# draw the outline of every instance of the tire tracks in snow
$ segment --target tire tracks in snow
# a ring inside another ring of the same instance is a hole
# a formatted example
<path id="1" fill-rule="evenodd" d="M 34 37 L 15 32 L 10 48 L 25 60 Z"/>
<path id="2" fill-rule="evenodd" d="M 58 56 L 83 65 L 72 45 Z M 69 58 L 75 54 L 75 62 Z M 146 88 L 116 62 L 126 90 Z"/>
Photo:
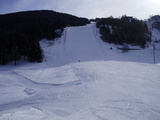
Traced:
<path id="1" fill-rule="evenodd" d="M 60 84 L 46 83 L 42 83 L 36 82 L 24 76 L 19 74 L 15 71 L 12 71 L 12 74 L 16 75 L 16 76 L 21 78 L 17 80 L 19 81 L 18 82 L 25 86 L 36 87 L 44 88 L 53 87 L 60 87 L 60 86 L 62 87 L 67 86 L 65 87 L 69 86 L 74 85 L 79 85 L 80 83 L 80 81 L 79 80 L 63 83 L 65 84 Z"/>
<path id="2" fill-rule="evenodd" d="M 43 107 L 41 107 L 45 104 L 53 104 L 54 102 L 67 101 L 71 99 L 73 99 L 77 97 L 81 94 L 79 90 L 77 90 L 77 87 L 74 87 L 81 84 L 82 83 L 78 80 L 73 81 L 62 84 L 58 84 L 40 83 L 36 82 L 24 76 L 19 74 L 15 71 L 12 71 L 8 73 L 10 74 L 17 79 L 15 82 L 23 87 L 24 87 L 24 91 L 27 95 L 28 96 L 18 98 L 17 100 L 11 100 L 6 103 L 0 104 L 0 111 L 10 110 L 22 107 L 32 107 L 39 108 L 43 110 Z M 71 87 L 73 87 L 73 91 L 69 89 L 71 89 Z M 61 90 L 59 89 L 64 88 Z"/>
<path id="3" fill-rule="evenodd" d="M 72 68 L 76 75 L 79 79 L 81 82 L 82 87 L 83 85 L 83 90 L 81 91 L 85 92 L 85 96 L 84 98 L 86 101 L 87 104 L 85 109 L 84 107 L 84 111 L 80 111 L 83 113 L 85 110 L 85 113 L 89 113 L 88 112 L 92 114 L 97 118 L 101 120 L 109 120 L 107 119 L 103 119 L 99 116 L 94 113 L 94 107 L 96 106 L 93 106 L 92 102 L 93 98 L 92 100 L 90 92 L 92 87 L 89 87 L 93 85 L 92 84 L 96 79 L 96 75 L 93 73 L 91 74 L 86 71 L 84 70 L 86 69 L 82 69 L 82 68 L 71 65 Z"/>

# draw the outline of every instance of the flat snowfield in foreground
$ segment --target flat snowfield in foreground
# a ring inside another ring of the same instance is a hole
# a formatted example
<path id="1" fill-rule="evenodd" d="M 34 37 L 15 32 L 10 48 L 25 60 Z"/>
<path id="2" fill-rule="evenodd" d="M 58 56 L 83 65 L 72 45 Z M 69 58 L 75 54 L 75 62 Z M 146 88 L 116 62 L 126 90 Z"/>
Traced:
<path id="1" fill-rule="evenodd" d="M 160 65 L 156 64 L 153 64 L 153 58 L 151 48 L 138 51 L 130 51 L 127 53 L 122 53 L 116 50 L 115 45 L 109 45 L 100 40 L 96 32 L 95 26 L 92 24 L 87 26 L 66 28 L 63 35 L 59 40 L 59 44 L 47 47 L 43 47 L 46 62 L 34 64 L 28 63 L 22 64 L 18 66 L 13 66 L 9 65 L 5 66 L 0 66 L 0 120 L 160 120 Z M 156 62 L 160 62 L 160 57 L 156 57 Z M 156 55 L 160 55 L 160 51 L 156 51 Z M 112 50 L 108 49 L 112 46 Z"/>

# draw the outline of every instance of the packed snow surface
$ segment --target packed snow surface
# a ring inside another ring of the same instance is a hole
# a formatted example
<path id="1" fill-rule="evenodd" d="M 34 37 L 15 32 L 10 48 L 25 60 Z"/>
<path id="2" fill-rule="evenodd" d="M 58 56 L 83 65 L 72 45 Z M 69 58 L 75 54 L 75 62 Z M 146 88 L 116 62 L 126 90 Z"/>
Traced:
<path id="1" fill-rule="evenodd" d="M 45 58 L 43 63 L 21 63 L 17 66 L 8 65 L 6 66 L 0 66 L 0 120 L 160 120 L 160 64 L 160 47 L 156 44 L 155 59 L 155 63 L 154 65 L 152 46 L 148 48 L 140 50 L 129 51 L 125 53 L 116 49 L 117 46 L 105 43 L 100 40 L 97 29 L 94 24 L 90 24 L 90 25 L 78 27 L 70 27 L 66 28 L 61 38 L 54 43 L 41 42 L 41 45 L 44 51 L 44 56 Z"/>

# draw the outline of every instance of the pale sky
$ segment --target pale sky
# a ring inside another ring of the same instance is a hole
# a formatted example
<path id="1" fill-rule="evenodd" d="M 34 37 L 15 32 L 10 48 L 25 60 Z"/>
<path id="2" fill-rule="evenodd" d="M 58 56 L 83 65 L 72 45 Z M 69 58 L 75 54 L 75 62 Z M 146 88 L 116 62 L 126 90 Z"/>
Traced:
<path id="1" fill-rule="evenodd" d="M 91 18 L 102 17 L 108 17 L 112 16 L 115 17 L 119 17 L 123 15 L 133 16 L 139 19 L 145 19 L 149 18 L 150 15 L 160 15 L 160 0 L 0 0 L 0 14 L 22 11 L 35 10 L 54 10 L 54 11 L 66 13 L 78 16 L 79 17 L 85 17 L 91 19 Z"/>

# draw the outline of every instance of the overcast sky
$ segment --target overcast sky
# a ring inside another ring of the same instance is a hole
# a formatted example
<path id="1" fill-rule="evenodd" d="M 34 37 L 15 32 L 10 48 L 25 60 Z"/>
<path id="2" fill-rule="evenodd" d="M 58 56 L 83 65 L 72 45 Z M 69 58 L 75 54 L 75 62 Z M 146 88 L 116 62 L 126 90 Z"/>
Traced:
<path id="1" fill-rule="evenodd" d="M 81 17 L 93 18 L 100 17 L 107 17 L 111 16 L 115 17 L 119 17 L 123 15 L 133 16 L 139 19 L 145 19 L 149 18 L 150 15 L 160 15 L 160 0 L 0 0 L 0 14 L 2 14 L 14 12 L 32 10 L 39 10 L 43 9 L 52 10 L 59 12 L 67 13 Z"/>

